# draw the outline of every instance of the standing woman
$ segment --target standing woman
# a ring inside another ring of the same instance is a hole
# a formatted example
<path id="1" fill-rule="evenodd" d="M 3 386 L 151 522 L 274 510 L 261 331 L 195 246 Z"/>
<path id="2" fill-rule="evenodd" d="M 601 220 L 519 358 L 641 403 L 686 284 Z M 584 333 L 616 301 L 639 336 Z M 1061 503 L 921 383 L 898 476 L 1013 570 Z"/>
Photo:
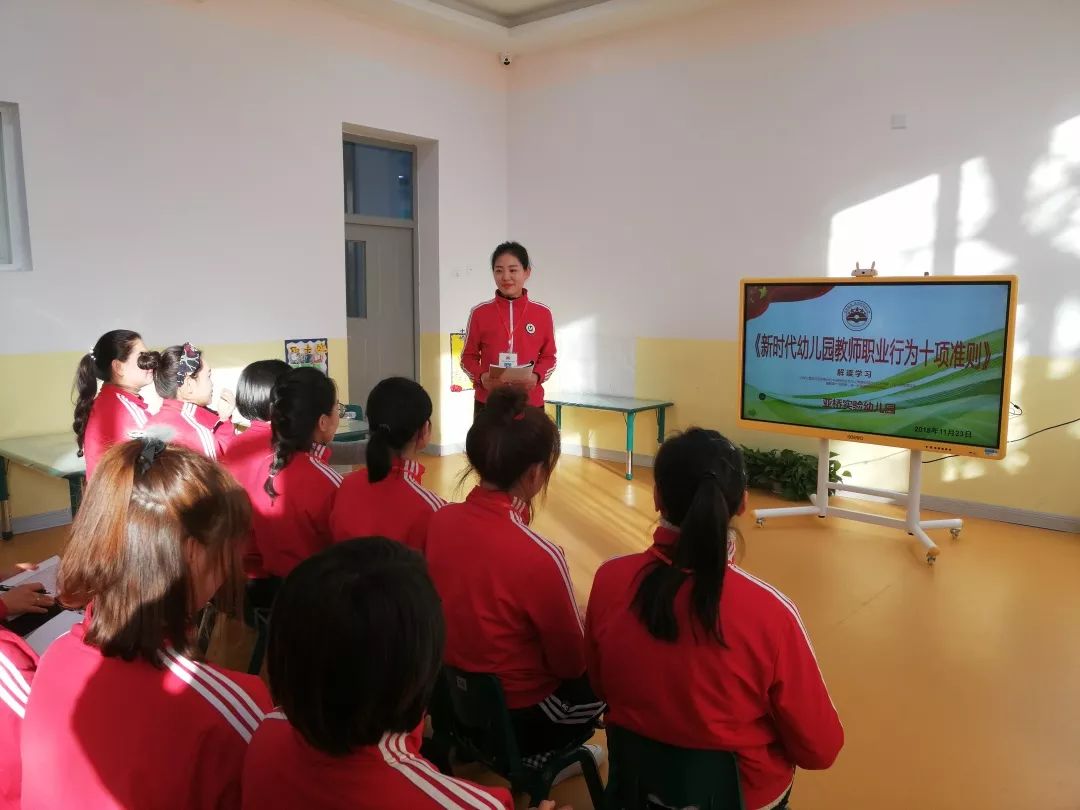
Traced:
<path id="1" fill-rule="evenodd" d="M 75 434 L 80 456 L 85 456 L 88 480 L 92 474 L 98 459 L 112 445 L 129 440 L 133 434 L 143 432 L 149 419 L 148 406 L 138 392 L 153 381 L 153 364 L 141 336 L 136 332 L 128 330 L 113 330 L 102 335 L 89 353 L 80 360 L 74 383 L 77 396 L 72 427 Z M 98 380 L 104 383 L 98 392 Z"/>
<path id="2" fill-rule="evenodd" d="M 505 242 L 496 248 L 491 257 L 492 270 L 496 286 L 495 298 L 474 307 L 470 313 L 460 367 L 475 385 L 475 414 L 483 409 L 492 389 L 499 386 L 490 377 L 490 366 L 521 366 L 532 364 L 532 378 L 523 386 L 528 392 L 528 406 L 544 407 L 544 386 L 557 366 L 556 345 L 552 316 L 548 307 L 530 299 L 525 285 L 531 276 L 532 270 L 527 250 L 517 242 Z"/>

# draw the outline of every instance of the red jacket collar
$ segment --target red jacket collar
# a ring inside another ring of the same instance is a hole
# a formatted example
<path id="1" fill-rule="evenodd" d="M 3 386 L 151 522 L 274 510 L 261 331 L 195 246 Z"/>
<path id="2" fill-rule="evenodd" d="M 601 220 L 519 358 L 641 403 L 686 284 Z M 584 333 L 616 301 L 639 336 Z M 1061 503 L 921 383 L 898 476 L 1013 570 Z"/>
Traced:
<path id="1" fill-rule="evenodd" d="M 176 399 L 162 399 L 161 411 L 181 411 L 186 403 Z"/>
<path id="2" fill-rule="evenodd" d="M 522 293 L 518 298 L 510 299 L 506 297 L 498 290 L 496 290 L 494 301 L 497 306 L 508 310 L 511 303 L 518 303 L 525 304 L 529 302 L 528 289 L 523 289 Z"/>
<path id="3" fill-rule="evenodd" d="M 313 443 L 310 451 L 310 455 L 317 460 L 325 463 L 330 455 L 330 448 L 329 446 L 317 443 Z"/>
<path id="4" fill-rule="evenodd" d="M 654 545 L 660 547 L 665 550 L 669 549 L 677 542 L 679 535 L 679 529 L 671 524 L 661 520 L 660 524 L 656 528 L 653 535 Z"/>
<path id="5" fill-rule="evenodd" d="M 149 408 L 140 395 L 131 393 L 122 388 L 111 383 L 104 383 L 100 393 L 105 393 L 107 389 L 135 403 L 144 409 Z"/>
<path id="6" fill-rule="evenodd" d="M 679 528 L 662 519 L 654 532 L 653 538 L 654 542 L 648 552 L 666 562 L 670 561 L 672 550 L 680 535 Z M 726 550 L 729 563 L 734 563 L 736 547 L 734 530 L 729 529 Z"/>
<path id="7" fill-rule="evenodd" d="M 528 504 L 519 498 L 513 496 L 506 492 L 488 489 L 478 484 L 468 495 L 466 502 L 497 512 L 513 512 L 520 516 L 527 524 L 531 517 Z"/>
<path id="8" fill-rule="evenodd" d="M 250 424 L 244 432 L 253 431 L 264 433 L 268 433 L 272 432 L 272 428 L 271 423 L 256 419 L 251 421 Z"/>
<path id="9" fill-rule="evenodd" d="M 422 479 L 425 472 L 425 467 L 414 460 L 407 460 L 400 458 L 394 458 L 392 462 L 391 473 L 395 475 L 403 477 L 407 476 L 418 483 L 422 483 Z"/>

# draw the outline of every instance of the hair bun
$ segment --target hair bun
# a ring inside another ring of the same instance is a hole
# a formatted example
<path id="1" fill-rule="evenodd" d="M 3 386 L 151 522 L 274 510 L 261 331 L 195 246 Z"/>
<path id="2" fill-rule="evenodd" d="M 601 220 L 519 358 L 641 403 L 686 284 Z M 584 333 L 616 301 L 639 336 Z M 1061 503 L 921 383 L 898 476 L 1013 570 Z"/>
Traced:
<path id="1" fill-rule="evenodd" d="M 524 414 L 527 406 L 528 396 L 526 391 L 517 387 L 502 387 L 491 392 L 486 403 L 486 409 L 506 421 L 512 421 Z"/>
<path id="2" fill-rule="evenodd" d="M 155 371 L 161 366 L 162 357 L 160 352 L 154 351 L 149 351 L 139 355 L 137 362 L 139 369 Z"/>

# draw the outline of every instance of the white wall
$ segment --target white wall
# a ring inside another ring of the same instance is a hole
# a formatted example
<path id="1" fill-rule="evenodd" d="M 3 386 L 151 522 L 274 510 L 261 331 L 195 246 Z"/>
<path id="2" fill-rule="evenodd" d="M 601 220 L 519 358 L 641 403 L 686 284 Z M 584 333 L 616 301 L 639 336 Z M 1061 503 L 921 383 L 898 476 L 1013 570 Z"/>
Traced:
<path id="1" fill-rule="evenodd" d="M 594 354 L 605 360 L 595 386 L 633 394 L 633 336 L 736 340 L 736 280 L 746 275 L 847 275 L 856 260 L 877 262 L 888 274 L 1014 272 L 1022 277 L 1018 345 L 1024 354 L 1080 358 L 1080 4 L 1064 0 L 894 1 L 817 0 L 809 3 L 740 0 L 731 6 L 658 28 L 516 60 L 510 86 L 510 231 L 536 254 L 538 269 L 534 283 L 583 354 L 562 353 L 558 385 L 589 379 Z M 890 129 L 892 113 L 907 114 L 907 130 Z"/>
<path id="2" fill-rule="evenodd" d="M 488 54 L 376 27 L 317 0 L 223 0 L 201 3 L 184 0 L 0 0 L 0 100 L 20 103 L 34 270 L 26 274 L 0 274 L 0 354 L 86 349 L 106 329 L 122 326 L 141 330 L 152 345 L 189 338 L 206 343 L 247 342 L 313 334 L 344 337 L 341 133 L 346 122 L 438 141 L 421 159 L 438 170 L 438 249 L 430 238 L 421 247 L 421 321 L 424 331 L 453 328 L 488 285 L 476 289 L 462 269 L 483 264 L 486 251 L 504 236 L 506 221 L 506 74 Z"/>

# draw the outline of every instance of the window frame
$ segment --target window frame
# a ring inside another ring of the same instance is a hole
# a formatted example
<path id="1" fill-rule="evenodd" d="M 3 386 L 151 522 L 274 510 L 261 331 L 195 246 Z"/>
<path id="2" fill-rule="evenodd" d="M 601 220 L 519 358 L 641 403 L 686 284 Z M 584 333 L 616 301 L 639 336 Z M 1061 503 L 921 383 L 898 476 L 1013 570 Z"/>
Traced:
<path id="1" fill-rule="evenodd" d="M 17 103 L 0 101 L 0 182 L 4 182 L 4 199 L 6 203 L 8 238 L 12 254 L 10 263 L 0 263 L 0 272 L 27 272 L 32 270 L 25 182 L 24 178 L 19 107 Z"/>
<path id="2" fill-rule="evenodd" d="M 341 141 L 366 146 L 372 146 L 411 154 L 412 194 L 412 209 L 413 217 L 409 219 L 344 213 L 344 224 L 371 225 L 389 227 L 410 228 L 415 229 L 417 225 L 418 185 L 417 170 L 417 150 L 415 145 L 359 136 L 344 132 Z"/>

